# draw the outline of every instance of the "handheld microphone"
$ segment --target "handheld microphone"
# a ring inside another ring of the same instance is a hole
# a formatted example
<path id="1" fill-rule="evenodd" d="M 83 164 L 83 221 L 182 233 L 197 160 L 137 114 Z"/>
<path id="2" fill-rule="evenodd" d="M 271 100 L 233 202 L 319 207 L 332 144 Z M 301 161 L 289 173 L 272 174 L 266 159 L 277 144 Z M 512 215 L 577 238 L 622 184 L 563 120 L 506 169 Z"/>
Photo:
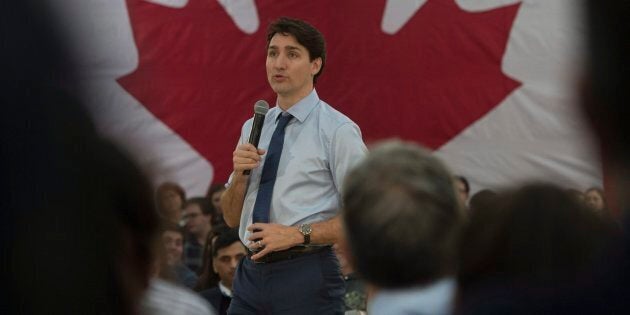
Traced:
<path id="1" fill-rule="evenodd" d="M 260 100 L 255 103 L 254 108 L 254 117 L 249 139 L 249 143 L 250 143 L 257 147 L 260 139 L 261 133 L 263 127 L 265 116 L 269 109 L 269 105 L 265 100 Z M 248 175 L 251 173 L 249 169 L 242 172 L 244 175 Z"/>

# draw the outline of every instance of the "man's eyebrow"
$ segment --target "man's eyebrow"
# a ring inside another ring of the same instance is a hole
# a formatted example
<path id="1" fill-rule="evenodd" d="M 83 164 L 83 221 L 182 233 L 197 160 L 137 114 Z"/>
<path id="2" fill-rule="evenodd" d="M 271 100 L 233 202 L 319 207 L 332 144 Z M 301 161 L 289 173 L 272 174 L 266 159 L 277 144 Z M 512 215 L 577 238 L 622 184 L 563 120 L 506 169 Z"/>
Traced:
<path id="1" fill-rule="evenodd" d="M 300 47 L 294 46 L 286 46 L 286 49 L 289 50 L 296 50 L 300 51 L 301 50 Z"/>
<path id="2" fill-rule="evenodd" d="M 285 46 L 285 50 L 296 50 L 301 51 L 302 49 L 300 47 L 296 46 L 292 46 L 288 45 L 290 46 Z M 266 49 L 271 50 L 275 50 L 279 49 L 278 47 L 274 45 L 271 45 Z"/>

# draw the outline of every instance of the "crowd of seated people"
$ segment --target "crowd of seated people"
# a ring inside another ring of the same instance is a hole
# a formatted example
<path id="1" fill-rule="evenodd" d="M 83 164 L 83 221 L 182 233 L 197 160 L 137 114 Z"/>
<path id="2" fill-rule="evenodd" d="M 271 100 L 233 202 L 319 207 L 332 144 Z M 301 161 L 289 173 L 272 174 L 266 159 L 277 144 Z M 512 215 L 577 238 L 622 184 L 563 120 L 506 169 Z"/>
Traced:
<path id="1" fill-rule="evenodd" d="M 587 285 L 598 261 L 620 236 L 620 231 L 609 216 L 604 192 L 593 187 L 585 191 L 566 189 L 547 183 L 534 183 L 500 189 L 480 189 L 470 197 L 471 187 L 467 177 L 450 174 L 446 167 L 428 153 L 415 145 L 394 142 L 373 148 L 366 161 L 348 176 L 345 204 L 347 242 L 335 246 L 347 286 L 346 314 L 393 314 L 416 310 L 436 314 L 470 313 L 481 314 L 508 296 L 520 302 L 552 297 L 567 288 Z M 210 186 L 207 196 L 190 198 L 178 203 L 181 208 L 171 212 L 182 214 L 174 221 L 164 216 L 162 234 L 165 256 L 161 278 L 194 290 L 221 314 L 226 314 L 231 300 L 231 285 L 239 260 L 247 256 L 247 249 L 238 237 L 237 230 L 228 228 L 222 220 L 218 206 L 223 183 Z M 169 181 L 155 191 L 158 205 L 165 186 L 176 192 L 184 190 L 177 184 Z M 400 242 L 406 235 L 417 240 L 411 243 Z M 399 161 L 392 156 L 410 155 L 407 161 Z M 400 178 L 395 178 L 397 162 L 401 164 Z M 390 226 L 395 233 L 383 233 Z M 373 239 L 377 234 L 383 245 Z M 391 217 L 380 217 L 389 211 Z M 412 265 L 422 269 L 414 272 Z M 440 167 L 443 173 L 435 174 Z"/>

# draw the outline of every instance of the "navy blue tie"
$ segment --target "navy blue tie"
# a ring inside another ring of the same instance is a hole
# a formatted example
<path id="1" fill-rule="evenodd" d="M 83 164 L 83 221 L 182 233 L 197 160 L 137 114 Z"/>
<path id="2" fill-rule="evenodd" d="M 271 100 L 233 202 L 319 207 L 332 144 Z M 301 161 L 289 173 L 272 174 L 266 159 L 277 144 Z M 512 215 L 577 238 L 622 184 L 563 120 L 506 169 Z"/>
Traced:
<path id="1" fill-rule="evenodd" d="M 260 181 L 259 188 L 253 210 L 253 223 L 268 223 L 269 221 L 270 206 L 279 163 L 284 143 L 285 129 L 287 125 L 293 116 L 288 114 L 280 116 L 275 130 L 272 136 L 263 167 Z"/>

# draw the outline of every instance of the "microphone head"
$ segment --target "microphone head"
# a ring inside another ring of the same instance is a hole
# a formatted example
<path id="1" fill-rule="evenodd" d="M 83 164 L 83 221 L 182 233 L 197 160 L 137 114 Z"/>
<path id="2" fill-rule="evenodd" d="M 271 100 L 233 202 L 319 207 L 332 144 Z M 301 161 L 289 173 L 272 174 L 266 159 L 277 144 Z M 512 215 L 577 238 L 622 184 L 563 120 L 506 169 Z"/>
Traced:
<path id="1" fill-rule="evenodd" d="M 259 114 L 265 116 L 269 109 L 269 104 L 264 100 L 260 100 L 256 102 L 254 106 L 254 110 L 255 114 Z"/>

